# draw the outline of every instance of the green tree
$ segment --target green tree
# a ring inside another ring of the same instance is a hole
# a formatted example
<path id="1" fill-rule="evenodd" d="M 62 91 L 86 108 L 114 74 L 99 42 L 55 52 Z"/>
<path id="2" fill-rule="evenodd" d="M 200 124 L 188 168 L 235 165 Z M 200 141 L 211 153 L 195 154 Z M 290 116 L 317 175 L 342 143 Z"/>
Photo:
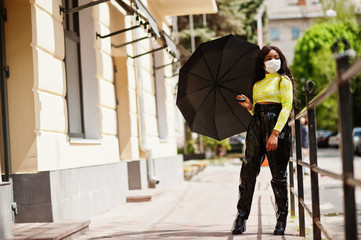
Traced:
<path id="1" fill-rule="evenodd" d="M 214 31 L 208 28 L 204 27 L 199 27 L 194 30 L 194 37 L 196 46 L 198 46 L 200 43 L 208 41 L 215 38 L 216 36 Z M 179 38 L 183 47 L 187 49 L 187 50 L 191 52 L 191 30 L 188 28 L 179 32 Z"/>
<path id="2" fill-rule="evenodd" d="M 356 15 L 354 10 L 355 8 L 353 1 L 347 0 L 321 0 L 323 11 L 325 12 L 330 9 L 334 10 L 337 14 L 337 16 L 330 21 L 332 21 L 344 22 L 353 21 L 356 19 Z M 329 21 L 331 20 L 330 19 L 326 19 Z"/>
<path id="3" fill-rule="evenodd" d="M 232 33 L 232 34 L 241 36 L 244 39 L 257 44 L 257 23 L 255 19 L 258 10 L 262 4 L 263 0 L 218 0 L 218 8 L 219 10 L 217 14 L 207 16 L 208 20 L 209 26 L 214 32 L 215 30 L 217 36 L 223 36 Z M 263 24 L 266 18 L 266 14 L 264 12 L 263 17 Z"/>
<path id="4" fill-rule="evenodd" d="M 203 15 L 197 15 L 193 16 L 194 20 L 194 31 L 195 45 L 197 46 L 201 43 L 211 40 L 217 37 L 224 36 L 231 33 L 240 36 L 244 39 L 254 43 L 257 43 L 257 24 L 254 16 L 257 14 L 257 10 L 262 4 L 264 0 L 217 0 L 218 13 L 214 14 L 208 14 L 206 17 L 206 26 L 203 25 Z M 181 16 L 178 20 L 179 38 L 180 44 L 188 50 L 191 51 L 191 36 L 189 26 L 189 21 L 188 16 Z M 262 17 L 264 25 L 266 17 L 265 12 Z"/>
<path id="5" fill-rule="evenodd" d="M 218 146 L 220 146 L 224 148 L 226 150 L 231 150 L 231 147 L 229 143 L 229 139 L 228 138 L 221 141 L 216 140 L 205 136 L 203 136 L 203 140 L 204 146 L 205 148 L 209 148 L 214 152 L 216 151 Z"/>
<path id="6" fill-rule="evenodd" d="M 297 82 L 299 97 L 304 104 L 303 87 L 305 79 L 314 81 L 316 84 L 316 92 L 322 90 L 331 81 L 335 79 L 336 75 L 336 65 L 331 51 L 331 47 L 338 39 L 342 38 L 346 39 L 357 53 L 358 58 L 361 54 L 361 45 L 359 39 L 361 31 L 360 26 L 353 20 L 339 22 L 336 18 L 328 21 L 316 24 L 309 28 L 298 42 L 296 46 L 294 62 L 291 68 Z M 337 130 L 337 96 L 334 94 L 322 103 L 317 109 L 317 122 L 318 128 L 323 128 Z M 356 79 L 352 84 L 352 91 L 361 91 L 359 84 L 360 81 Z M 355 115 L 354 120 L 355 125 L 359 125 L 360 117 L 357 119 Z M 360 101 L 354 102 L 354 106 L 360 108 Z M 359 114 L 354 111 L 354 115 Z"/>

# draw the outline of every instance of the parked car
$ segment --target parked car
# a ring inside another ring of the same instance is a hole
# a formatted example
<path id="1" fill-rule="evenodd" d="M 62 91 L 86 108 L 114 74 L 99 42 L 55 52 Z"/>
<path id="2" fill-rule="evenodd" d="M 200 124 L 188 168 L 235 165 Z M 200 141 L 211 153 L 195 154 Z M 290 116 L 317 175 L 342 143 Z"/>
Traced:
<path id="1" fill-rule="evenodd" d="M 361 132 L 361 127 L 357 127 L 353 129 L 353 139 L 354 151 L 356 154 L 357 148 L 357 144 L 359 140 Z"/>
<path id="2" fill-rule="evenodd" d="M 328 143 L 329 147 L 334 147 L 338 148 L 339 146 L 340 141 L 341 137 L 340 133 L 335 134 L 337 135 L 333 135 L 329 137 L 329 139 Z"/>
<path id="3" fill-rule="evenodd" d="M 357 147 L 360 137 L 361 131 L 361 127 L 357 127 L 353 129 L 353 135 L 352 133 L 353 139 L 353 143 L 354 153 L 357 153 L 358 150 Z M 331 135 L 329 138 L 329 146 L 332 147 L 339 147 L 340 141 L 341 140 L 340 133 L 336 133 L 338 134 L 333 136 Z M 361 149 L 360 147 L 359 152 Z"/>
<path id="4" fill-rule="evenodd" d="M 238 135 L 237 135 L 229 138 L 229 143 L 231 147 L 231 150 L 228 152 L 237 152 L 244 153 L 245 151 L 245 137 Z"/>
<path id="5" fill-rule="evenodd" d="M 327 148 L 329 145 L 329 137 L 337 135 L 337 132 L 336 132 L 329 130 L 317 130 L 316 133 L 317 146 L 320 148 Z"/>

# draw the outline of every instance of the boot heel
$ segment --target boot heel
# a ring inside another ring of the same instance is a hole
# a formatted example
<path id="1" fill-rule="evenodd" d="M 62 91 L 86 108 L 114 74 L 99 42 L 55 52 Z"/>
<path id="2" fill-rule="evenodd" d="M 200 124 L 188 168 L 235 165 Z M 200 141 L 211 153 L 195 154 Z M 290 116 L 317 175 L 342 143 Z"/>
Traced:
<path id="1" fill-rule="evenodd" d="M 238 216 L 234 222 L 232 230 L 232 234 L 235 235 L 241 234 L 246 231 L 246 220 L 245 220 L 242 218 Z"/>
<path id="2" fill-rule="evenodd" d="M 245 221 L 242 227 L 242 230 L 240 231 L 245 232 L 246 230 L 246 224 Z"/>
<path id="3" fill-rule="evenodd" d="M 275 227 L 274 234 L 275 235 L 284 235 L 285 230 L 286 226 L 286 221 L 277 221 L 277 223 Z"/>

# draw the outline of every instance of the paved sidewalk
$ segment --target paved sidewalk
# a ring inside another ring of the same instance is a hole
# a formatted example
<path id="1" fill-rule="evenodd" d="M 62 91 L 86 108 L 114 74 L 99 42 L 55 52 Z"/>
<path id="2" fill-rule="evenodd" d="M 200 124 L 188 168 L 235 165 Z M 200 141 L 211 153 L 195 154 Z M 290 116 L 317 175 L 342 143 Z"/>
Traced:
<path id="1" fill-rule="evenodd" d="M 121 205 L 117 208 L 91 219 L 91 224 L 88 231 L 89 219 L 84 219 L 77 221 L 66 221 L 50 223 L 35 223 L 13 224 L 14 237 L 8 240 L 31 239 L 99 239 L 218 239 L 312 239 L 311 219 L 306 213 L 306 238 L 298 237 L 298 219 L 289 217 L 285 236 L 272 236 L 274 226 L 276 222 L 272 189 L 270 185 L 271 174 L 268 167 L 262 167 L 258 180 L 253 200 L 251 215 L 247 223 L 247 230 L 243 235 L 233 236 L 229 233 L 236 213 L 236 204 L 238 199 L 239 161 L 229 161 L 225 166 L 210 165 L 191 179 L 172 189 L 163 190 L 159 189 L 152 189 L 145 191 L 132 191 L 129 199 L 135 201 L 141 196 L 152 197 L 150 202 L 131 202 Z M 343 198 L 342 182 L 330 178 L 319 176 L 320 190 L 320 203 L 321 219 L 329 234 L 335 239 L 345 239 L 344 229 Z M 319 166 L 334 172 L 341 172 L 342 166 L 338 149 L 321 149 L 318 154 Z M 311 208 L 311 200 L 310 177 L 305 175 L 304 182 L 305 202 Z M 358 225 L 361 225 L 361 189 L 356 189 Z M 361 157 L 355 157 L 355 178 L 361 179 Z M 361 239 L 360 230 L 358 238 Z M 75 233 L 79 234 L 77 236 L 71 235 Z M 296 212 L 298 207 L 296 201 Z"/>
<path id="2" fill-rule="evenodd" d="M 76 239 L 204 239 L 225 239 L 229 240 L 244 239 L 306 239 L 298 235 L 298 220 L 289 217 L 285 236 L 273 236 L 273 230 L 276 222 L 272 189 L 270 185 L 271 175 L 268 167 L 263 167 L 259 176 L 253 200 L 251 215 L 247 223 L 247 230 L 243 235 L 234 236 L 230 234 L 231 227 L 236 214 L 236 205 L 238 198 L 238 186 L 240 166 L 229 163 L 223 166 L 210 165 L 190 181 L 183 183 L 175 188 L 166 190 L 161 194 L 159 194 L 149 202 L 126 203 L 111 211 L 95 217 L 91 219 L 91 224 L 88 231 Z M 310 228 L 308 228 L 306 240 L 312 238 Z"/>

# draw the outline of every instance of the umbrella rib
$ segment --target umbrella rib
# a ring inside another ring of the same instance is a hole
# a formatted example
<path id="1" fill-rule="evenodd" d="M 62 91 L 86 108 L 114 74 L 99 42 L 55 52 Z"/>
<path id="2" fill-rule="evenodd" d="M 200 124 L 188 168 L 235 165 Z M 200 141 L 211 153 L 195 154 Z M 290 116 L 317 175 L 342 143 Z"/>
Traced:
<path id="1" fill-rule="evenodd" d="M 204 63 L 205 62 L 209 72 L 212 78 L 213 82 L 215 82 L 214 75 L 213 77 L 212 72 L 208 64 L 208 61 L 207 63 L 205 56 L 204 58 L 204 54 L 202 54 L 202 58 L 204 59 Z"/>
<path id="2" fill-rule="evenodd" d="M 240 56 L 239 57 L 233 64 L 231 67 L 230 65 L 230 68 L 218 79 L 221 80 L 232 68 L 239 60 L 240 59 L 246 54 L 251 51 L 253 50 L 253 48 L 247 51 L 243 54 Z"/>
<path id="3" fill-rule="evenodd" d="M 196 111 L 195 109 L 196 114 L 203 105 L 206 101 L 206 100 L 209 96 L 211 92 L 215 89 L 214 85 L 209 91 L 203 101 L 197 109 Z M 219 137 L 218 134 L 218 132 L 216 128 L 216 133 L 217 137 Z M 216 100 L 214 96 L 214 106 L 215 104 L 215 100 Z M 214 118 L 214 125 L 215 123 L 215 116 Z M 216 97 L 216 94 L 215 95 Z"/>
<path id="4" fill-rule="evenodd" d="M 220 85 L 220 87 L 225 89 L 229 91 L 239 95 L 239 94 L 243 94 L 242 93 L 234 90 L 230 88 L 226 87 L 222 85 Z"/>
<path id="5" fill-rule="evenodd" d="M 216 78 L 217 83 L 219 79 L 220 80 L 222 78 L 218 78 L 218 75 L 220 70 L 221 64 L 218 64 L 218 68 Z M 225 47 L 226 44 L 225 43 L 222 47 L 220 59 L 222 59 L 223 55 L 223 51 Z"/>
<path id="6" fill-rule="evenodd" d="M 208 79 L 193 73 L 185 71 L 181 71 L 184 73 L 188 73 L 189 74 L 197 77 L 208 82 L 212 82 L 208 80 Z"/>
<path id="7" fill-rule="evenodd" d="M 190 92 L 185 93 L 183 97 L 184 97 L 195 92 L 201 91 L 202 90 L 206 88 L 210 88 L 208 87 L 212 86 L 212 84 L 205 86 L 201 88 L 194 90 Z"/>
<path id="8" fill-rule="evenodd" d="M 205 101 L 208 97 L 210 94 L 212 90 L 213 92 L 214 87 L 212 87 L 209 91 L 205 97 L 203 102 L 201 103 L 203 104 L 199 104 L 201 105 L 197 108 L 196 112 L 198 112 L 198 110 L 202 107 L 205 102 Z"/>
<path id="9" fill-rule="evenodd" d="M 240 79 L 235 78 L 231 78 L 233 79 L 230 79 L 222 81 L 223 84 L 227 82 L 238 80 Z M 237 76 L 240 77 L 245 77 L 252 76 L 255 74 L 251 73 L 249 74 Z"/>
<path id="10" fill-rule="evenodd" d="M 247 125 L 246 127 L 243 123 L 234 112 L 232 108 L 229 104 L 222 92 L 223 91 L 218 91 L 222 94 L 221 95 L 229 108 L 230 109 L 232 113 L 243 126 L 247 129 Z"/>
<path id="11" fill-rule="evenodd" d="M 216 113 L 216 110 L 214 110 L 214 115 L 213 120 L 215 128 L 217 138 L 219 139 L 219 136 L 216 123 L 216 115 L 215 117 Z M 215 92 L 214 97 L 214 106 L 216 106 L 216 95 L 217 95 Z M 218 89 L 220 91 L 217 87 L 216 90 Z"/>

